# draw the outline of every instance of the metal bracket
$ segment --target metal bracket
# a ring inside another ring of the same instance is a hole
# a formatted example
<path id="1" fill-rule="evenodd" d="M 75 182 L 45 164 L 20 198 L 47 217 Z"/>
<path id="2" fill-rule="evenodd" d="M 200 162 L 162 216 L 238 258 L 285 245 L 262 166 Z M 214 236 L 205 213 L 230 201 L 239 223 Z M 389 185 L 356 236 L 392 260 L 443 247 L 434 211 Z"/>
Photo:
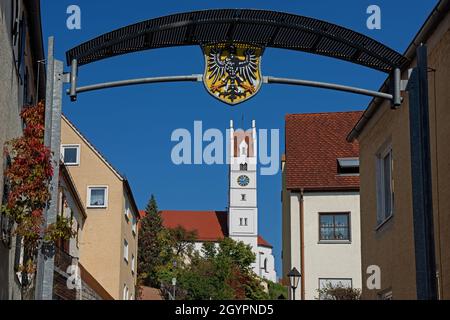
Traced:
<path id="1" fill-rule="evenodd" d="M 409 69 L 408 70 L 408 79 L 406 80 L 401 80 L 401 83 L 400 88 L 402 92 L 408 91 L 407 90 L 408 85 L 409 81 L 410 77 L 411 79 L 411 75 L 413 71 L 413 69 L 411 68 Z"/>

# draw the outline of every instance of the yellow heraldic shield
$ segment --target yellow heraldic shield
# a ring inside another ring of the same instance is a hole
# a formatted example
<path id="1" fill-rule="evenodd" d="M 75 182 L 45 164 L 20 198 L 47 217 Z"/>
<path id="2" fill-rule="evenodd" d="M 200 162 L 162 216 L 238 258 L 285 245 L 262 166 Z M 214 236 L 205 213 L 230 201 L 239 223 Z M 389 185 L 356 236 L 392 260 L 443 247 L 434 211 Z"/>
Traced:
<path id="1" fill-rule="evenodd" d="M 216 44 L 202 47 L 205 57 L 205 66 L 204 83 L 206 88 L 209 93 L 221 101 L 231 105 L 235 105 L 243 102 L 254 96 L 260 89 L 262 84 L 261 63 L 263 49 L 254 45 L 242 44 Z"/>

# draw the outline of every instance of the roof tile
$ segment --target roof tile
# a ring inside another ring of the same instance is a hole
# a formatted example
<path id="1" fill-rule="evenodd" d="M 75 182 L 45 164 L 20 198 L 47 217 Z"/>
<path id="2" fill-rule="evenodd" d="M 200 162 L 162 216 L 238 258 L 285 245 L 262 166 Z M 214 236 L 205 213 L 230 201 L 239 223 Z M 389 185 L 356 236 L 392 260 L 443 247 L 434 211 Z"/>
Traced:
<path id="1" fill-rule="evenodd" d="M 347 135 L 362 115 L 361 111 L 355 112 L 320 113 L 308 114 L 292 114 L 286 116 L 286 189 L 324 190 L 335 189 L 359 189 L 359 176 L 351 176 L 339 175 L 337 171 L 337 158 L 359 157 L 359 146 L 357 142 L 349 143 L 346 139 Z"/>

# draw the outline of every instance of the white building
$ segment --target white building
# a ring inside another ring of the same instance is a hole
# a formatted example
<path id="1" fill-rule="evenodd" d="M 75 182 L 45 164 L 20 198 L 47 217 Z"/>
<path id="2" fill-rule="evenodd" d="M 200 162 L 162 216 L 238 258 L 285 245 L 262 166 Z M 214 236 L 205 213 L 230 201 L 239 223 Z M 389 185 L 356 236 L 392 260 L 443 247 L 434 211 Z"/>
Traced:
<path id="1" fill-rule="evenodd" d="M 283 211 L 283 249 L 282 256 L 284 281 L 288 281 L 285 276 L 294 267 L 301 272 L 302 277 L 294 298 L 310 300 L 320 299 L 318 290 L 324 288 L 329 282 L 333 285 L 339 284 L 361 289 L 361 256 L 359 188 L 359 146 L 355 143 L 348 143 L 346 139 L 347 135 L 361 116 L 361 112 L 343 112 L 339 113 L 305 114 L 291 115 L 286 116 L 286 154 L 283 160 L 283 191 L 282 195 Z"/>
<path id="2" fill-rule="evenodd" d="M 274 257 L 272 253 L 272 246 L 258 234 L 257 178 L 257 143 L 256 124 L 254 120 L 250 131 L 245 132 L 241 130 L 235 130 L 231 121 L 230 136 L 230 144 L 229 203 L 229 212 L 207 211 L 162 211 L 163 223 L 166 228 L 174 228 L 181 226 L 187 230 L 196 230 L 198 241 L 196 248 L 201 249 L 203 242 L 217 242 L 225 237 L 229 237 L 237 241 L 241 241 L 251 246 L 256 256 L 256 260 L 253 266 L 254 272 L 259 276 L 274 282 L 277 282 Z"/>

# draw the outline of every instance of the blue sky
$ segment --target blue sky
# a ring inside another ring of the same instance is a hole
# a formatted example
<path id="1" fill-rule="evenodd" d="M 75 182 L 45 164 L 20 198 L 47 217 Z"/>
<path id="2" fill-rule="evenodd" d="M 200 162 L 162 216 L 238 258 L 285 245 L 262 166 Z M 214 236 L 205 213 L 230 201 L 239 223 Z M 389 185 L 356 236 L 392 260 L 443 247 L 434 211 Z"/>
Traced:
<path id="1" fill-rule="evenodd" d="M 256 120 L 259 128 L 280 129 L 280 154 L 284 153 L 284 122 L 285 114 L 361 110 L 368 105 L 370 98 L 350 94 L 317 89 L 274 85 L 263 86 L 259 94 L 249 101 L 236 107 L 230 107 L 211 98 L 200 83 L 179 83 L 138 86 L 81 94 L 77 103 L 72 103 L 65 97 L 62 110 L 90 140 L 129 180 L 139 207 L 144 208 L 151 194 L 155 194 L 161 209 L 188 210 L 223 210 L 227 207 L 228 166 L 208 166 L 204 165 L 176 166 L 171 162 L 171 151 L 175 144 L 170 139 L 174 129 L 185 128 L 193 132 L 194 121 L 201 120 L 205 129 L 212 128 L 226 129 L 231 118 L 241 125 L 243 116 L 245 127 L 249 127 L 252 119 Z M 193 10 L 215 8 L 256 8 L 283 11 L 316 18 L 338 24 L 369 36 L 403 53 L 438 0 L 348 0 L 344 1 L 326 0 L 293 0 L 203 1 L 170 0 L 162 1 L 134 0 L 123 1 L 119 0 L 41 0 L 42 5 L 44 37 L 56 36 L 56 56 L 64 61 L 65 51 L 96 36 L 129 24 L 164 15 Z M 80 68 L 79 85 L 132 78 L 168 75 L 203 74 L 204 60 L 199 47 L 184 47 L 147 51 L 113 58 Z M 383 73 L 338 60 L 285 50 L 267 49 L 264 56 L 262 70 L 264 75 L 299 78 L 338 83 L 377 90 L 386 77 Z M 258 183 L 259 219 L 259 233 L 274 245 L 278 275 L 281 276 L 281 174 L 273 176 L 260 176 Z M 80 6 L 82 14 L 82 29 L 73 31 L 66 28 L 67 7 L 73 4 Z M 380 6 L 382 14 L 382 30 L 370 30 L 366 28 L 367 7 L 374 4 Z"/>

